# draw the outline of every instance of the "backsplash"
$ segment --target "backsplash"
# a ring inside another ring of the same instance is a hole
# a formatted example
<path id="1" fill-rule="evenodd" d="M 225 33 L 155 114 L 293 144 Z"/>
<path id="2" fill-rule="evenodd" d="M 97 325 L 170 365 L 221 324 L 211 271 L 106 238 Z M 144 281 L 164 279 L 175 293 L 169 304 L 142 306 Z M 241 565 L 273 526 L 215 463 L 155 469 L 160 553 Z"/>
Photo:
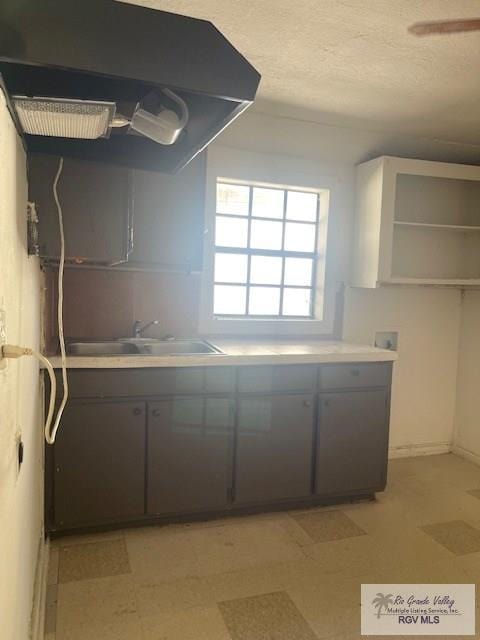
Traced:
<path id="1" fill-rule="evenodd" d="M 148 329 L 146 336 L 159 338 L 169 334 L 179 337 L 196 337 L 198 333 L 198 312 L 200 295 L 201 275 L 163 272 L 118 271 L 101 269 L 66 269 L 64 275 L 64 329 L 66 338 L 101 339 L 131 336 L 134 320 L 145 322 L 155 319 L 160 323 Z M 56 351 L 58 334 L 56 318 L 57 290 L 57 270 L 46 269 L 46 298 L 45 337 L 48 351 Z"/>
<path id="2" fill-rule="evenodd" d="M 161 338 L 169 334 L 179 338 L 199 337 L 198 329 L 201 285 L 201 274 L 197 273 L 130 271 L 126 270 L 67 268 L 64 274 L 64 329 L 66 339 L 101 340 L 132 336 L 134 322 L 138 320 L 144 323 L 157 319 L 160 323 L 149 328 L 145 333 L 145 337 Z M 44 337 L 46 352 L 50 354 L 58 353 L 57 296 L 57 270 L 49 267 L 45 272 L 45 306 Z M 334 330 L 332 335 L 315 337 L 341 339 L 343 315 L 343 288 L 339 287 L 336 296 Z"/>

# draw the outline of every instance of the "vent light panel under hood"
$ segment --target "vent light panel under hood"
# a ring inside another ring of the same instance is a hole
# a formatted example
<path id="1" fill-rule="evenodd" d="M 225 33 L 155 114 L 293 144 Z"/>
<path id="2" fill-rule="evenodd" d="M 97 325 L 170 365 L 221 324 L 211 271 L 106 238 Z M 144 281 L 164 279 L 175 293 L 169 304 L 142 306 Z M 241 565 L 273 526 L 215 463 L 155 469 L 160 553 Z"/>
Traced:
<path id="1" fill-rule="evenodd" d="M 130 167 L 176 173 L 253 102 L 260 79 L 259 74 L 209 22 L 110 0 L 22 0 L 3 0 L 0 4 L 0 84 L 7 95 L 13 117 L 29 151 L 112 163 Z"/>
<path id="2" fill-rule="evenodd" d="M 49 98 L 30 98 L 26 96 L 13 96 L 13 104 L 21 126 L 25 133 L 33 135 L 87 139 L 96 139 L 107 135 L 115 113 L 115 103 L 53 99 Z"/>

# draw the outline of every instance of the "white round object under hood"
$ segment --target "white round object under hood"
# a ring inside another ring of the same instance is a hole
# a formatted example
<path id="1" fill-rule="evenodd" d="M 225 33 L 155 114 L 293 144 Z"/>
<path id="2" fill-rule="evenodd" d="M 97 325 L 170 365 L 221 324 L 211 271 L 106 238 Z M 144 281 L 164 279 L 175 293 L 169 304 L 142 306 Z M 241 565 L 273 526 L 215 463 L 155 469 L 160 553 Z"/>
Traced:
<path id="1" fill-rule="evenodd" d="M 170 145 L 175 143 L 184 127 L 186 123 L 183 118 L 181 120 L 174 111 L 166 109 L 161 111 L 157 116 L 143 109 L 139 108 L 134 113 L 131 123 L 131 128 L 135 131 L 163 145 Z"/>

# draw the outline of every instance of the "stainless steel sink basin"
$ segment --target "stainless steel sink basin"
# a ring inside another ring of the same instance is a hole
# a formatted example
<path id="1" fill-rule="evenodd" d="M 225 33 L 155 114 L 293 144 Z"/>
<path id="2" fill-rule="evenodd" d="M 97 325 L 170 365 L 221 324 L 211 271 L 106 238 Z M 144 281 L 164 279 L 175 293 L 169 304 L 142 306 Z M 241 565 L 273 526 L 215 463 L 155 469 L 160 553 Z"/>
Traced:
<path id="1" fill-rule="evenodd" d="M 138 354 L 139 352 L 135 344 L 123 342 L 111 341 L 105 342 L 74 342 L 67 344 L 66 350 L 68 354 L 80 356 L 108 356 L 121 355 Z"/>
<path id="2" fill-rule="evenodd" d="M 139 347 L 141 353 L 151 355 L 181 355 L 212 354 L 222 353 L 212 345 L 202 340 L 169 340 L 167 341 L 150 342 Z"/>
<path id="3" fill-rule="evenodd" d="M 88 342 L 74 342 L 67 344 L 66 350 L 69 355 L 80 356 L 105 356 L 128 355 L 153 355 L 160 356 L 179 355 L 214 354 L 222 353 L 216 348 L 205 341 L 199 340 L 163 340 L 163 341 L 148 339 L 144 340 L 133 339 L 130 341 L 123 339 L 118 341 Z"/>

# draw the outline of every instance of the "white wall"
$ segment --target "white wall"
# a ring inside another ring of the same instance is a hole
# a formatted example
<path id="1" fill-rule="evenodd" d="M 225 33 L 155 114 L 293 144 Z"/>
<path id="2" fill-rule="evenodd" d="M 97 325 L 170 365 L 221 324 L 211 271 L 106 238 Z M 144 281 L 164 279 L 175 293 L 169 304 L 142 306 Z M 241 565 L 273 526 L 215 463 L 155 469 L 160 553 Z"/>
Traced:
<path id="1" fill-rule="evenodd" d="M 396 288 L 376 290 L 347 289 L 345 295 L 344 324 L 344 339 L 373 344 L 375 331 L 398 330 L 400 335 L 399 360 L 395 367 L 392 395 L 391 434 L 391 454 L 398 455 L 447 451 L 453 438 L 458 349 L 461 315 L 461 293 L 457 290 L 425 288 Z M 322 172 L 341 179 L 342 205 L 337 223 L 342 226 L 342 239 L 338 246 L 328 249 L 339 253 L 340 265 L 335 276 L 348 282 L 353 232 L 354 166 L 360 162 L 384 154 L 444 161 L 480 163 L 480 146 L 455 144 L 431 139 L 393 136 L 382 133 L 329 126 L 248 112 L 226 130 L 215 143 L 271 155 L 272 164 L 279 153 L 315 162 L 322 166 Z"/>
<path id="2" fill-rule="evenodd" d="M 36 568 L 43 527 L 43 474 L 42 470 L 43 448 L 40 420 L 39 370 L 37 362 L 30 357 L 15 361 L 9 361 L 6 369 L 0 371 L 0 637 L 5 640 L 28 640 Z M 6 336 L 8 342 L 38 349 L 40 320 L 40 276 L 38 260 L 27 256 L 26 243 L 26 210 L 27 188 L 25 155 L 5 105 L 4 96 L 0 91 L 0 308 L 6 311 Z M 17 440 L 21 436 L 25 449 L 24 462 L 19 472 L 17 461 Z"/>
<path id="3" fill-rule="evenodd" d="M 219 136 L 217 143 L 248 150 L 291 155 L 314 161 L 322 160 L 334 164 L 346 164 L 351 166 L 382 155 L 395 155 L 401 157 L 472 164 L 480 164 L 480 145 L 464 144 L 424 137 L 424 138 L 374 131 L 327 125 L 258 113 L 255 106 L 240 117 Z"/>
<path id="4" fill-rule="evenodd" d="M 395 365 L 392 392 L 390 435 L 390 455 L 414 455 L 420 453 L 443 453 L 449 450 L 452 437 L 455 410 L 457 363 L 461 309 L 461 295 L 459 291 L 424 287 L 418 288 L 389 288 L 367 289 L 347 288 L 345 298 L 344 321 L 344 339 L 348 341 L 373 344 L 376 331 L 397 331 L 399 360 Z"/>
<path id="5" fill-rule="evenodd" d="M 457 401 L 456 420 L 455 448 L 461 453 L 480 463 L 480 291 L 467 291 L 464 296 L 462 310 L 458 367 Z"/>

